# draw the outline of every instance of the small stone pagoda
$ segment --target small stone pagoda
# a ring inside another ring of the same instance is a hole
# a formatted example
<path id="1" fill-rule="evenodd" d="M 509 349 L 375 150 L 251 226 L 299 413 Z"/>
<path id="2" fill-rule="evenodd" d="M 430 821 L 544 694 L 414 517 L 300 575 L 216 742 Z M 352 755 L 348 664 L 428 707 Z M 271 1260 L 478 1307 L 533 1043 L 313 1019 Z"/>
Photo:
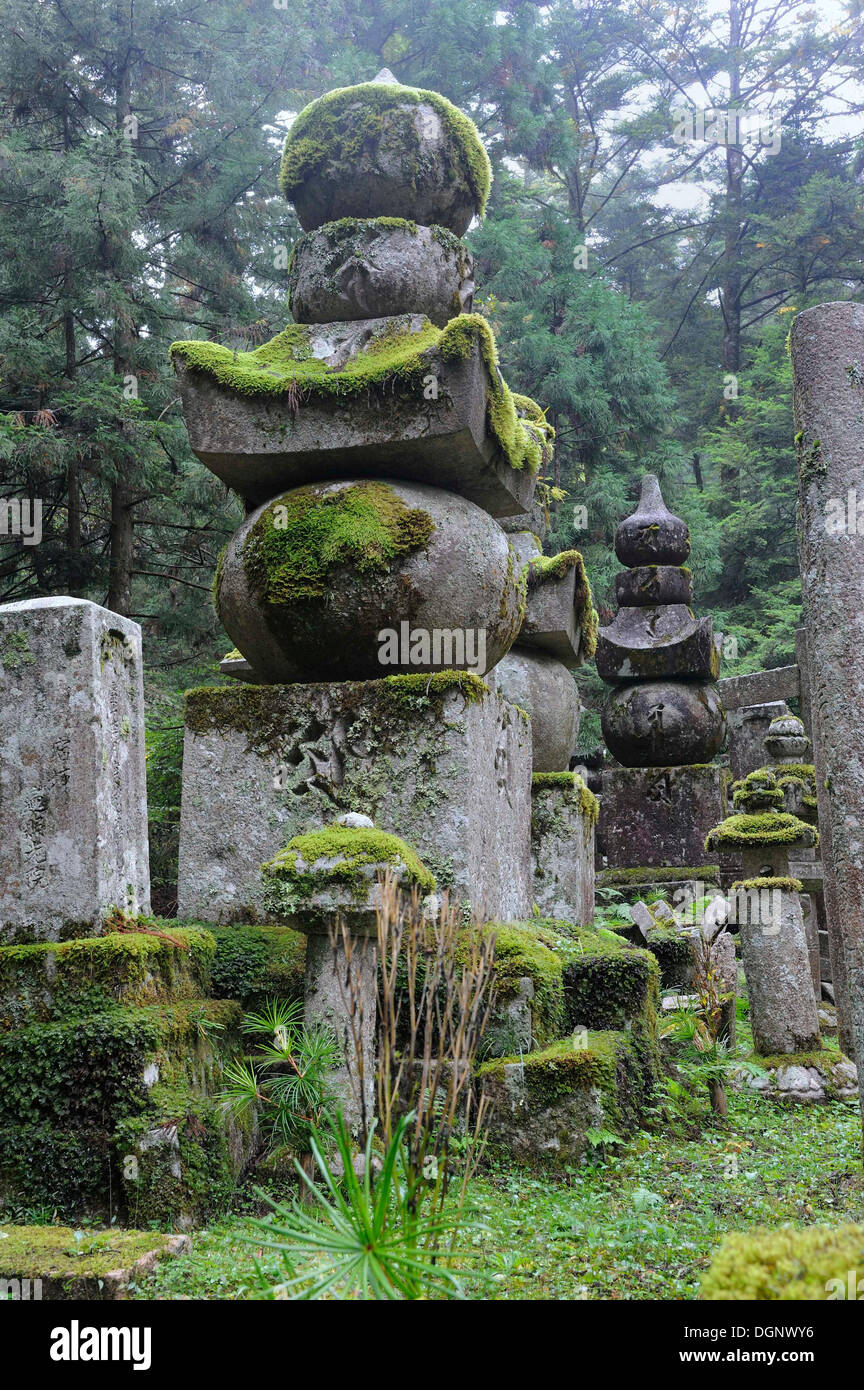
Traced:
<path id="1" fill-rule="evenodd" d="M 725 716 L 716 688 L 720 657 L 720 639 L 714 635 L 712 618 L 695 619 L 691 609 L 693 577 L 685 564 L 691 550 L 687 523 L 667 510 L 655 475 L 645 476 L 637 511 L 618 526 L 615 543 L 617 557 L 627 568 L 615 580 L 619 611 L 611 625 L 600 630 L 596 654 L 598 674 L 611 686 L 602 711 L 602 728 L 609 750 L 623 767 L 603 773 L 602 839 L 609 866 L 697 866 L 702 863 L 704 837 L 718 813 L 725 814 L 723 770 L 710 764 L 724 740 Z"/>

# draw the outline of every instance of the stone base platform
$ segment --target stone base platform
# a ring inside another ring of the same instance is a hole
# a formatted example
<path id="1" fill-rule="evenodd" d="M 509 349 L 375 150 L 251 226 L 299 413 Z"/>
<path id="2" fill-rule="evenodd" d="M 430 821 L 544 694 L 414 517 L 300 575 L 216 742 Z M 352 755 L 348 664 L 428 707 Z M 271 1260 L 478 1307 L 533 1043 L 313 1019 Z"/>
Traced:
<path id="1" fill-rule="evenodd" d="M 700 866 L 705 860 L 705 837 L 710 830 L 726 817 L 728 771 L 716 764 L 694 764 L 681 766 L 642 768 L 615 768 L 603 772 L 599 829 L 598 833 L 599 849 L 610 869 L 638 866 Z"/>
<path id="2" fill-rule="evenodd" d="M 748 1088 L 768 1099 L 807 1104 L 854 1100 L 858 1098 L 858 1079 L 856 1065 L 841 1054 L 830 1052 L 823 1058 L 816 1055 L 791 1056 L 781 1059 L 753 1059 L 765 1067 L 766 1076 L 752 1075 L 741 1070 L 733 1071 L 733 1084 L 738 1089 Z"/>
<path id="3" fill-rule="evenodd" d="M 308 685 L 257 686 L 243 684 L 193 691 L 187 696 L 178 885 L 179 915 L 216 922 L 251 921 L 260 916 L 260 866 L 296 835 L 319 829 L 349 810 L 370 815 L 378 828 L 404 837 L 436 877 L 439 886 L 486 918 L 517 919 L 530 912 L 531 729 L 524 714 L 472 674 L 445 671 L 431 675 L 396 676 L 377 681 Z"/>

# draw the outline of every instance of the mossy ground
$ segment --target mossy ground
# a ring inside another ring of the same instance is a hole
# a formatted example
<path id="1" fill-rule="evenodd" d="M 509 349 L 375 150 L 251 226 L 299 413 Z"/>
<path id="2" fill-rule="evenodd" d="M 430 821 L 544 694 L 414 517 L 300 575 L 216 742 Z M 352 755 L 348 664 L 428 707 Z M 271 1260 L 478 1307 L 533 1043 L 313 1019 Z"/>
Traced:
<path id="1" fill-rule="evenodd" d="M 541 1174 L 500 1160 L 490 1164 L 469 1185 L 469 1198 L 485 1228 L 472 1242 L 492 1285 L 473 1287 L 477 1296 L 496 1300 L 695 1299 L 713 1256 L 728 1232 L 864 1222 L 864 1186 L 860 1158 L 860 1121 L 856 1104 L 786 1108 L 769 1106 L 747 1089 L 729 1093 L 729 1116 L 724 1122 L 704 1111 L 700 1129 L 658 1126 L 640 1132 L 613 1153 L 597 1153 L 568 1168 Z M 196 1235 L 191 1253 L 163 1265 L 136 1290 L 135 1298 L 243 1298 L 256 1296 L 250 1248 L 241 1241 L 242 1212 L 256 1206 L 250 1186 L 238 1195 L 234 1216 Z"/>
<path id="2" fill-rule="evenodd" d="M 0 1225 L 0 1276 L 36 1278 L 49 1275 L 62 1279 L 96 1279 L 112 1271 L 129 1267 L 146 1254 L 166 1244 L 166 1238 L 151 1231 L 117 1230 L 88 1231 L 53 1225 L 22 1227 Z"/>

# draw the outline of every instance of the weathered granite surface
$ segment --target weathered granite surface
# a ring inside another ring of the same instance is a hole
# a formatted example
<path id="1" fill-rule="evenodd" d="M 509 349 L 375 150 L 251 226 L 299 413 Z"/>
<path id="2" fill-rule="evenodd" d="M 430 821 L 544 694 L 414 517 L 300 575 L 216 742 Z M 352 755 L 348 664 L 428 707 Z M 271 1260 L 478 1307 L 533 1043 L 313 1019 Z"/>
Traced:
<path id="1" fill-rule="evenodd" d="M 770 894 L 754 891 L 744 896 L 750 880 L 745 880 L 735 898 L 735 914 L 741 941 L 744 972 L 747 984 L 755 1052 L 768 1056 L 805 1053 L 820 1046 L 819 1023 L 799 894 L 786 888 L 771 890 Z"/>
<path id="2" fill-rule="evenodd" d="M 788 709 L 784 701 L 773 701 L 768 703 L 737 706 L 726 710 L 727 734 L 727 746 L 732 776 L 735 780 L 741 779 L 748 773 L 764 766 L 769 762 L 764 746 L 764 739 L 772 720 Z M 718 685 L 721 695 L 729 683 L 721 681 Z"/>
<path id="3" fill-rule="evenodd" d="M 624 868 L 632 866 L 698 866 L 706 859 L 705 836 L 726 814 L 726 770 L 716 765 L 687 765 L 650 768 L 608 769 L 603 772 L 600 802 L 600 839 L 610 868 Z"/>
<path id="4" fill-rule="evenodd" d="M 322 685 L 235 686 L 193 692 L 187 699 L 178 892 L 180 915 L 222 922 L 248 920 L 258 915 L 260 866 L 297 834 L 324 827 L 343 811 L 361 811 L 381 829 L 399 834 L 413 846 L 444 889 L 473 904 L 482 916 L 514 921 L 530 911 L 530 805 L 531 733 L 529 724 L 511 704 L 474 677 L 444 673 L 438 676 L 395 677 L 384 681 Z"/>
<path id="5" fill-rule="evenodd" d="M 287 551 L 300 578 L 295 590 L 284 595 L 275 574 L 272 581 L 273 595 L 257 593 L 246 558 L 247 543 L 257 527 L 299 501 L 320 507 L 363 493 L 364 484 L 345 480 L 309 486 L 280 495 L 248 516 L 225 550 L 215 599 L 222 624 L 260 678 L 271 682 L 371 680 L 401 671 L 419 672 L 472 666 L 480 676 L 493 667 L 514 641 L 521 623 L 519 568 L 504 531 L 488 513 L 464 498 L 442 489 L 394 481 L 381 484 L 386 495 L 404 508 L 404 515 L 424 518 L 430 533 L 423 546 L 371 569 L 364 553 L 347 558 L 328 574 L 326 592 L 308 592 L 301 563 Z M 428 634 L 428 657 L 409 640 L 397 643 L 400 661 L 382 662 L 382 631 L 400 632 L 404 622 L 410 633 Z M 454 645 L 434 647 L 433 634 L 462 635 L 463 657 L 454 653 Z M 483 662 L 478 665 L 481 637 Z"/>
<path id="6" fill-rule="evenodd" d="M 534 773 L 566 771 L 577 742 L 582 707 L 577 686 L 568 668 L 553 657 L 516 646 L 505 655 L 495 668 L 493 674 L 496 686 L 505 699 L 527 711 L 531 718 Z"/>
<path id="7" fill-rule="evenodd" d="M 407 313 L 422 313 L 441 328 L 458 313 L 471 313 L 474 287 L 472 256 L 461 243 L 436 229 L 414 223 L 398 227 L 370 218 L 329 223 L 299 238 L 293 249 L 289 290 L 291 313 L 297 323 L 325 323 L 335 320 L 371 319 Z"/>
<path id="8" fill-rule="evenodd" d="M 85 600 L 58 596 L 0 606 L 0 943 L 60 939 L 98 932 L 104 912 L 114 904 L 132 911 L 149 911 L 149 857 L 147 822 L 141 634 L 139 625 Z"/>
<path id="9" fill-rule="evenodd" d="M 574 773 L 571 784 L 545 785 L 542 778 L 535 778 L 532 786 L 531 859 L 532 865 L 533 901 L 542 916 L 584 925 L 592 923 L 594 912 L 594 834 L 597 803 Z"/>

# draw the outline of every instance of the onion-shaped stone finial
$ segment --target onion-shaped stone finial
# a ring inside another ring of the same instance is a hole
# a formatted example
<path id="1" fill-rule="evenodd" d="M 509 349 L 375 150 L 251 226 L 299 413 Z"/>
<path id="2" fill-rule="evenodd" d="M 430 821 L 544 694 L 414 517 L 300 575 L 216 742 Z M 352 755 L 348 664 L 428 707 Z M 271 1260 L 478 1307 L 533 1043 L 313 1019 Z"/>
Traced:
<path id="1" fill-rule="evenodd" d="M 664 502 L 656 474 L 647 474 L 643 479 L 640 501 L 635 512 L 618 525 L 615 540 L 616 553 L 621 563 L 630 567 L 649 565 L 682 565 L 690 554 L 689 528 L 682 519 L 669 512 Z"/>

